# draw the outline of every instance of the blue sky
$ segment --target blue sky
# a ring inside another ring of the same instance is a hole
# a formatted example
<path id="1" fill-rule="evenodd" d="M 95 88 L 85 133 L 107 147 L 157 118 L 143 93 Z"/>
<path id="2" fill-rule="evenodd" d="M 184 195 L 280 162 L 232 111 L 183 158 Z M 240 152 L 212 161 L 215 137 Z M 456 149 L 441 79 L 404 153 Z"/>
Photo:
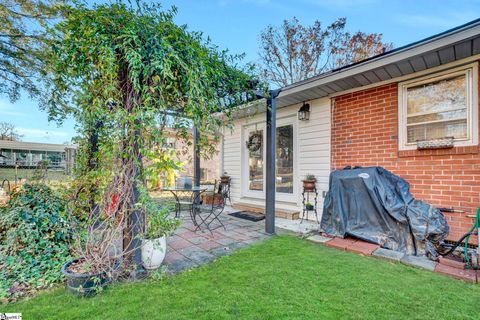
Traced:
<path id="1" fill-rule="evenodd" d="M 391 42 L 397 47 L 410 43 L 473 20 L 480 17 L 480 0 L 449 1 L 443 0 L 429 1 L 390 0 L 239 0 L 170 0 L 161 2 L 165 8 L 175 5 L 179 10 L 176 20 L 178 24 L 187 24 L 191 30 L 204 32 L 205 36 L 210 36 L 215 44 L 224 49 L 228 48 L 232 53 L 246 53 L 246 61 L 257 61 L 258 38 L 260 31 L 270 24 L 277 25 L 283 20 L 296 16 L 305 24 L 310 24 L 317 19 L 329 24 L 339 17 L 347 17 L 347 29 L 353 32 L 358 31 L 383 33 L 385 41 Z M 62 143 L 71 139 L 75 134 L 73 121 L 67 121 L 61 128 L 52 123 L 48 123 L 47 115 L 39 109 L 37 103 L 24 95 L 17 103 L 11 104 L 7 97 L 0 96 L 0 121 L 13 122 L 24 136 L 23 140 L 39 142 Z"/>

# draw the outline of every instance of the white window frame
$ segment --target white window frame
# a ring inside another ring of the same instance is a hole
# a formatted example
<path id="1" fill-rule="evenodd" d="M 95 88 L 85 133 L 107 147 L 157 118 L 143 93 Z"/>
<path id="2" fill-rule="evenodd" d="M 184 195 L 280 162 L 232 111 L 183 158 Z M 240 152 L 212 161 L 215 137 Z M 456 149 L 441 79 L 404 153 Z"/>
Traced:
<path id="1" fill-rule="evenodd" d="M 277 119 L 276 124 L 276 128 L 288 125 L 292 125 L 293 131 L 293 138 L 292 136 L 293 142 L 293 188 L 292 193 L 285 193 L 276 191 L 276 196 L 280 201 L 291 202 L 296 202 L 297 198 L 298 191 L 297 186 L 298 176 L 297 172 L 298 164 L 298 160 L 296 155 L 298 154 L 298 149 L 297 136 L 298 132 L 297 125 L 298 120 L 296 114 L 294 116 L 284 117 L 286 118 Z"/>
<path id="2" fill-rule="evenodd" d="M 266 181 L 266 167 L 265 163 L 266 159 L 266 127 L 265 122 L 259 122 L 257 123 L 250 123 L 243 126 L 242 148 L 243 152 L 242 157 L 242 188 L 242 197 L 246 197 L 260 199 L 265 199 Z M 258 130 L 263 130 L 263 155 L 264 159 L 263 174 L 263 180 L 264 182 L 262 191 L 252 190 L 249 189 L 249 153 L 247 149 L 245 141 L 248 139 L 249 133 Z M 298 159 L 297 155 L 298 145 L 297 136 L 298 132 L 297 119 L 296 115 L 277 118 L 276 123 L 277 128 L 282 126 L 289 125 L 293 125 L 293 147 L 294 151 L 293 176 L 293 192 L 291 193 L 276 192 L 276 199 L 279 201 L 295 203 L 297 202 L 298 192 L 298 184 L 295 182 L 298 181 Z"/>
<path id="3" fill-rule="evenodd" d="M 419 78 L 399 83 L 398 88 L 398 102 L 399 150 L 413 150 L 417 149 L 416 143 L 408 143 L 407 132 L 407 89 L 411 87 L 417 86 L 461 75 L 466 75 L 467 93 L 467 139 L 456 139 L 453 146 L 467 146 L 478 145 L 478 63 L 473 63 L 441 72 Z"/>

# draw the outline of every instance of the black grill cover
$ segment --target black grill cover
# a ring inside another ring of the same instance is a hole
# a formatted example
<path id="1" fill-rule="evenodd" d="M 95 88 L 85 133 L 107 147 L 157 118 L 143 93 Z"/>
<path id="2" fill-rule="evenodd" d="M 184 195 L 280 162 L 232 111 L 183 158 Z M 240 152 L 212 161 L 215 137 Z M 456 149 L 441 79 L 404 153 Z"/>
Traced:
<path id="1" fill-rule="evenodd" d="M 342 237 L 351 236 L 370 242 L 378 244 L 384 248 L 416 255 L 426 255 L 433 259 L 437 259 L 437 248 L 448 235 L 449 227 L 443 214 L 437 209 L 430 205 L 418 200 L 414 199 L 409 190 L 409 184 L 402 178 L 381 167 L 361 168 L 338 170 L 330 174 L 329 191 L 326 195 L 321 222 L 321 229 L 328 234 Z"/>

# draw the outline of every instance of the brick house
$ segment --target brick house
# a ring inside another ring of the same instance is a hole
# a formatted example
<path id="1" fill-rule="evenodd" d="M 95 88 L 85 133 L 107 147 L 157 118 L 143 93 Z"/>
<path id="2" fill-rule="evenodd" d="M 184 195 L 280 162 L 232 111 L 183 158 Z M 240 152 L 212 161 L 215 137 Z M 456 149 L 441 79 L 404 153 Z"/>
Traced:
<path id="1" fill-rule="evenodd" d="M 480 58 L 480 19 L 368 59 L 282 88 L 277 98 L 276 209 L 302 211 L 301 181 L 307 173 L 317 176 L 318 201 L 321 208 L 324 194 L 328 189 L 328 176 L 331 171 L 349 166 L 382 166 L 407 180 L 415 197 L 439 207 L 455 208 L 455 212 L 446 214 L 451 230 L 449 239 L 458 239 L 474 222 L 470 216 L 480 207 L 479 100 L 478 65 Z M 260 206 L 265 205 L 265 173 L 264 158 L 266 150 L 264 145 L 253 152 L 245 145 L 252 137 L 265 136 L 265 100 L 245 107 L 235 121 L 233 130 L 225 130 L 222 153 L 222 171 L 227 171 L 232 178 L 232 202 L 245 205 Z M 298 118 L 300 109 L 310 111 L 308 120 Z M 422 149 L 422 142 L 434 149 Z"/>
<path id="2" fill-rule="evenodd" d="M 166 133 L 166 143 L 163 148 L 166 148 L 175 150 L 176 158 L 175 160 L 182 162 L 184 164 L 182 172 L 178 172 L 178 176 L 194 176 L 193 165 L 193 133 L 189 134 L 188 142 L 183 139 L 177 137 L 177 132 L 173 129 L 165 129 Z M 200 177 L 201 181 L 207 181 L 218 180 L 221 174 L 220 173 L 219 159 L 220 159 L 219 153 L 215 153 L 206 158 L 204 157 L 200 159 L 200 171 L 201 175 Z"/>

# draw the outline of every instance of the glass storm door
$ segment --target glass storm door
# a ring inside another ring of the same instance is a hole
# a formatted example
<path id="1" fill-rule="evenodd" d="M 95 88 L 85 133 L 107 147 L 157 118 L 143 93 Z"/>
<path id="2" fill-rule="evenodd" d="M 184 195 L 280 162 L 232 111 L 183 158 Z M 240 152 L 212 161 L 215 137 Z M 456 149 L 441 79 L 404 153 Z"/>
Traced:
<path id="1" fill-rule="evenodd" d="M 293 151 L 294 143 L 293 124 L 287 124 L 282 126 L 277 126 L 276 131 L 276 192 L 280 193 L 293 194 L 294 182 L 294 149 Z"/>
<path id="2" fill-rule="evenodd" d="M 264 153 L 264 129 L 256 129 L 248 131 L 247 137 L 248 173 L 248 191 L 264 191 L 264 161 L 263 157 Z"/>
<path id="3" fill-rule="evenodd" d="M 295 174 L 295 149 L 296 145 L 295 140 L 295 118 L 277 120 L 276 137 L 276 190 L 278 200 L 289 201 L 295 201 L 294 195 L 296 192 L 294 172 Z M 266 134 L 264 124 L 258 124 L 245 127 L 245 140 L 244 145 L 245 151 L 244 178 L 243 189 L 246 196 L 259 197 L 263 198 L 266 184 L 265 178 L 266 174 L 265 172 Z"/>

